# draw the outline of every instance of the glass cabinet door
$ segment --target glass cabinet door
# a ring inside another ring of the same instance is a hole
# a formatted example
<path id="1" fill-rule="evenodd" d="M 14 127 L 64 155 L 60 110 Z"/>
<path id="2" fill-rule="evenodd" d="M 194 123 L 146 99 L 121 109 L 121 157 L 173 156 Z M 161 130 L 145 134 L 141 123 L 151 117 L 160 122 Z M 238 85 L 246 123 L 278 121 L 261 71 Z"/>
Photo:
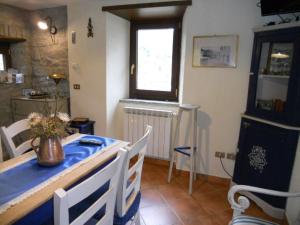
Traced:
<path id="1" fill-rule="evenodd" d="M 286 104 L 288 88 L 289 80 L 290 76 L 293 57 L 294 43 L 290 42 L 263 42 L 261 48 L 257 85 L 255 106 L 257 109 L 270 111 L 279 113 L 283 112 Z"/>

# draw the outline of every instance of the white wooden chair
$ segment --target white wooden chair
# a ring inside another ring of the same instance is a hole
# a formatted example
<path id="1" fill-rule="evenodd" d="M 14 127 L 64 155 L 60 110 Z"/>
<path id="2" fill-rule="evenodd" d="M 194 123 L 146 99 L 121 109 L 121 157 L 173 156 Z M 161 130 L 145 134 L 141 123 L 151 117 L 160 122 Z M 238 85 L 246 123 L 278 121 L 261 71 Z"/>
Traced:
<path id="1" fill-rule="evenodd" d="M 228 200 L 231 205 L 231 207 L 233 210 L 233 216 L 232 221 L 228 224 L 233 225 L 258 225 L 256 224 L 265 225 L 278 225 L 274 223 L 254 217 L 241 215 L 245 212 L 245 211 L 250 205 L 250 201 L 244 196 L 240 196 L 237 202 L 234 197 L 236 193 L 245 191 L 258 193 L 282 197 L 300 197 L 300 191 L 299 193 L 295 193 L 283 192 L 259 188 L 251 186 L 241 185 L 236 185 L 232 186 L 228 193 Z"/>
<path id="2" fill-rule="evenodd" d="M 142 169 L 144 158 L 146 151 L 147 145 L 152 128 L 151 126 L 147 125 L 146 130 L 144 136 L 132 145 L 124 148 L 128 153 L 124 161 L 123 167 L 121 173 L 118 190 L 117 196 L 115 217 L 114 220 L 114 224 L 125 224 L 134 217 L 135 224 L 140 225 L 139 206 L 141 196 L 140 191 L 140 185 L 141 181 Z M 130 165 L 130 160 L 137 155 L 137 161 L 132 165 Z"/>
<path id="3" fill-rule="evenodd" d="M 121 149 L 117 157 L 110 163 L 105 167 L 98 172 L 71 189 L 67 191 L 60 189 L 56 190 L 54 196 L 54 225 L 65 225 L 69 224 L 76 225 L 86 224 L 109 225 L 113 225 L 113 220 L 116 197 L 117 190 L 118 186 L 118 181 L 120 177 L 120 171 L 122 167 L 124 160 L 125 156 L 127 155 L 126 151 Z M 69 212 L 69 208 L 70 208 L 78 203 L 83 201 L 100 188 L 104 186 L 109 181 L 109 188 L 104 192 L 102 196 L 98 199 L 73 221 L 70 224 L 69 219 L 70 217 Z M 102 207 L 106 207 L 102 218 L 97 221 L 93 218 L 94 214 L 104 208 Z"/>
<path id="4" fill-rule="evenodd" d="M 0 162 L 4 161 L 3 160 L 3 151 L 2 147 L 1 134 L 0 137 Z"/>
<path id="5" fill-rule="evenodd" d="M 4 126 L 0 128 L 0 135 L 2 139 L 4 145 L 11 159 L 19 155 L 32 148 L 31 145 L 31 139 L 24 142 L 18 146 L 16 147 L 15 143 L 13 141 L 13 137 L 23 132 L 24 131 L 29 130 L 28 120 L 27 119 L 23 119 L 14 123 L 8 127 L 4 127 Z"/>

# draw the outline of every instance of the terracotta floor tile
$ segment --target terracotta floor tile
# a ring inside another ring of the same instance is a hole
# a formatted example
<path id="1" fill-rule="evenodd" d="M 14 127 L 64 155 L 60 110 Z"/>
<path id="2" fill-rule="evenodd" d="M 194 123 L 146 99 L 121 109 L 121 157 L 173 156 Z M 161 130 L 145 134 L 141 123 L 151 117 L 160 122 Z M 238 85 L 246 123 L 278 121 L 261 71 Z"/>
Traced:
<path id="1" fill-rule="evenodd" d="M 174 213 L 169 207 L 163 206 L 160 206 L 156 207 L 148 207 L 140 209 L 140 212 L 144 220 L 146 225 L 183 225 L 183 224 L 179 218 Z"/>
<path id="2" fill-rule="evenodd" d="M 150 189 L 154 189 L 158 186 L 150 181 L 152 180 L 150 179 L 145 176 L 143 176 L 141 182 L 141 190 Z"/>
<path id="3" fill-rule="evenodd" d="M 154 206 L 162 206 L 166 205 L 166 203 L 164 199 L 163 199 L 161 195 L 157 190 L 158 189 L 145 189 L 147 190 L 142 190 L 142 196 L 140 206 L 140 208 L 142 208 Z"/>
<path id="4" fill-rule="evenodd" d="M 208 182 L 204 180 L 198 180 L 194 182 L 193 189 L 193 193 L 205 193 L 212 192 L 216 191 L 216 189 L 213 185 Z"/>
<path id="5" fill-rule="evenodd" d="M 217 220 L 215 216 L 210 216 L 208 217 L 203 217 L 201 218 L 188 221 L 185 221 L 184 224 L 187 225 L 228 225 L 225 223 L 219 223 L 221 222 Z"/>
<path id="6" fill-rule="evenodd" d="M 208 211 L 212 213 L 219 213 L 223 212 L 228 209 L 230 209 L 230 205 L 226 199 L 216 191 L 215 192 L 201 193 L 194 193 L 193 196 L 202 207 Z"/>
<path id="7" fill-rule="evenodd" d="M 164 199 L 169 202 L 170 202 L 175 199 L 187 199 L 191 198 L 188 193 L 177 185 L 172 183 L 170 184 L 162 185 L 158 186 L 158 190 L 161 194 Z"/>
<path id="8" fill-rule="evenodd" d="M 228 224 L 231 220 L 233 215 L 233 211 L 232 209 L 228 209 L 218 214 L 215 214 L 215 218 L 217 222 L 218 221 L 221 225 L 222 223 L 224 224 Z"/>
<path id="9" fill-rule="evenodd" d="M 192 199 L 179 199 L 173 200 L 169 207 L 173 209 L 183 222 L 185 222 L 193 220 L 198 220 L 205 217 L 205 218 L 211 216 L 212 214 L 207 211 L 198 204 L 197 203 L 196 201 L 191 198 Z"/>
<path id="10" fill-rule="evenodd" d="M 208 181 L 205 176 L 198 176 L 197 180 L 193 183 L 193 195 L 188 194 L 189 177 L 187 173 L 181 173 L 175 170 L 173 172 L 172 180 L 170 184 L 167 181 L 168 167 L 149 163 L 144 163 L 141 188 L 142 192 L 142 198 L 140 208 L 142 221 L 141 225 L 227 225 L 230 220 L 231 220 L 233 212 L 228 202 L 227 197 L 229 186 L 215 182 Z M 246 214 L 278 223 L 286 225 L 282 221 L 274 219 L 266 215 L 256 204 L 252 203 L 250 209 L 246 211 Z"/>

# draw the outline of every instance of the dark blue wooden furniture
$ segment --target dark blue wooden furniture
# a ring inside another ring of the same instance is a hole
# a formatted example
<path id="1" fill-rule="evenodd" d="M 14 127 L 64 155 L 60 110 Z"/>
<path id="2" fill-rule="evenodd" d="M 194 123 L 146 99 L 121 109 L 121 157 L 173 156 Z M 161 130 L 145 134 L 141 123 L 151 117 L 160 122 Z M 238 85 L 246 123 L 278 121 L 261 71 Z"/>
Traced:
<path id="1" fill-rule="evenodd" d="M 293 165 L 299 133 L 298 131 L 288 130 L 252 120 L 243 118 L 241 125 L 238 147 L 239 151 L 237 154 L 233 181 L 238 184 L 249 185 L 269 189 L 288 192 Z M 274 207 L 284 209 L 286 202 L 286 198 L 275 197 L 267 195 L 256 194 L 262 199 Z"/>
<path id="2" fill-rule="evenodd" d="M 247 109 L 242 118 L 238 145 L 238 149 L 235 166 L 233 180 L 234 183 L 281 191 L 289 191 L 290 180 L 293 168 L 299 135 L 300 125 L 300 27 L 293 27 L 284 29 L 270 30 L 255 32 L 248 95 Z M 252 193 L 246 195 L 260 205 L 267 212 L 278 217 L 282 216 L 286 205 L 286 199 L 284 198 Z"/>
<path id="3" fill-rule="evenodd" d="M 95 121 L 89 121 L 85 123 L 71 123 L 70 127 L 73 128 L 78 129 L 78 132 L 83 134 L 87 134 L 94 135 L 94 127 Z"/>

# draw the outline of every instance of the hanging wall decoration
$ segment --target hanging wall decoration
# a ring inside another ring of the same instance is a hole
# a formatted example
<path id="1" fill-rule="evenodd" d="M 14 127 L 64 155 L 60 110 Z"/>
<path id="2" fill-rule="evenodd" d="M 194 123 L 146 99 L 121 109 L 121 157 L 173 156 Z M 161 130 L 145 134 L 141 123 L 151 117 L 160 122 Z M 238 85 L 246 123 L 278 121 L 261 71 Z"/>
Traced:
<path id="1" fill-rule="evenodd" d="M 93 37 L 93 30 L 92 21 L 90 17 L 89 19 L 87 29 L 88 27 L 88 31 L 87 36 L 89 39 L 89 37 Z"/>
<path id="2" fill-rule="evenodd" d="M 193 39 L 193 56 L 192 67 L 231 67 L 235 68 L 237 65 L 238 40 L 238 35 L 214 35 L 212 36 L 195 36 Z"/>

